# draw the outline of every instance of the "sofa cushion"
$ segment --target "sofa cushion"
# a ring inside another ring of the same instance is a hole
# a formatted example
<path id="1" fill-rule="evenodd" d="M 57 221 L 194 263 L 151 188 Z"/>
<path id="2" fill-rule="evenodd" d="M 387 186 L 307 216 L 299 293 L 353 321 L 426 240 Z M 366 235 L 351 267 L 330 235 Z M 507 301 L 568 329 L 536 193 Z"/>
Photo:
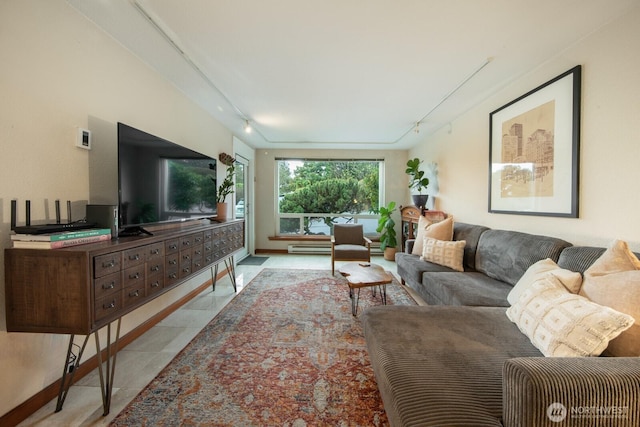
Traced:
<path id="1" fill-rule="evenodd" d="M 396 252 L 395 258 L 398 275 L 410 285 L 415 283 L 420 284 L 422 281 L 422 274 L 425 272 L 433 272 L 437 271 L 442 272 L 455 272 L 450 268 L 421 260 L 418 256 L 400 252 Z"/>
<path id="2" fill-rule="evenodd" d="M 594 264 L 585 271 L 585 276 L 581 294 L 593 301 L 607 306 L 632 316 L 636 320 L 635 324 L 610 343 L 605 354 L 620 357 L 635 357 L 640 356 L 640 260 L 630 251 L 626 242 L 616 240 L 610 246 Z"/>
<path id="3" fill-rule="evenodd" d="M 464 253 L 464 265 L 466 270 L 475 270 L 475 261 L 478 242 L 481 235 L 490 228 L 483 226 L 458 222 L 454 223 L 453 240 L 464 240 L 467 242 Z"/>
<path id="4" fill-rule="evenodd" d="M 450 216 L 442 221 L 436 222 L 431 222 L 423 216 L 420 216 L 417 229 L 416 238 L 412 250 L 412 254 L 420 256 L 422 255 L 423 243 L 425 237 L 436 238 L 434 239 L 450 241 L 453 237 L 453 217 Z"/>
<path id="5" fill-rule="evenodd" d="M 502 412 L 502 366 L 507 359 L 518 357 L 541 357 L 541 354 L 506 316 L 504 308 L 488 307 L 396 306 L 377 306 L 365 310 L 361 317 L 369 355 L 390 424 L 394 426 L 425 426 L 464 425 L 501 426 L 500 419 Z"/>
<path id="6" fill-rule="evenodd" d="M 475 265 L 477 270 L 493 278 L 510 284 L 514 286 L 530 266 L 540 260 L 547 258 L 557 261 L 563 249 L 572 245 L 564 240 L 551 237 L 535 235 L 512 231 L 491 229 L 481 234 L 478 244 Z"/>
<path id="7" fill-rule="evenodd" d="M 634 322 L 633 317 L 593 302 L 582 296 L 570 293 L 557 277 L 548 273 L 524 291 L 517 302 L 506 311 L 507 315 L 545 356 L 563 357 L 598 356 L 607 348 L 609 342 L 631 326 Z"/>
<path id="8" fill-rule="evenodd" d="M 422 275 L 422 287 L 417 291 L 428 304 L 439 305 L 493 306 L 498 307 L 505 307 L 509 305 L 507 298 L 512 286 L 477 272 L 429 272 Z"/>
<path id="9" fill-rule="evenodd" d="M 450 268 L 460 272 L 464 271 L 463 264 L 463 257 L 466 241 L 446 241 L 425 237 L 421 259 L 430 262 Z"/>
<path id="10" fill-rule="evenodd" d="M 552 260 L 548 258 L 537 262 L 531 266 L 519 280 L 509 293 L 508 300 L 510 304 L 515 304 L 524 290 L 531 286 L 533 283 L 547 274 L 555 274 L 571 293 L 578 293 L 582 283 L 582 274 L 565 269 L 562 269 Z"/>

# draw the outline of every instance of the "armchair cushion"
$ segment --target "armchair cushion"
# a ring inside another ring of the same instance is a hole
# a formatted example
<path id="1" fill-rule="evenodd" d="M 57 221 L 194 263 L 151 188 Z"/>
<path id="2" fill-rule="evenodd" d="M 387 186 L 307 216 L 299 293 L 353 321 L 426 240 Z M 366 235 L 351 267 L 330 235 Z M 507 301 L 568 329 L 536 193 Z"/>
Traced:
<path id="1" fill-rule="evenodd" d="M 352 245 L 362 245 L 365 243 L 364 239 L 363 226 L 360 224 L 335 224 L 333 232 L 334 240 L 336 245 L 341 245 L 345 244 Z"/>

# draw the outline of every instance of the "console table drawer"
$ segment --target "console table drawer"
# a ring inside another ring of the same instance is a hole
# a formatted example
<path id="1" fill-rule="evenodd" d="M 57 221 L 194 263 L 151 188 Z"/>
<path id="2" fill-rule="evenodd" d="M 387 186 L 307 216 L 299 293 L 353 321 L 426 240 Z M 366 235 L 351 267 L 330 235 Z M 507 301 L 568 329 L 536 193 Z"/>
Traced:
<path id="1" fill-rule="evenodd" d="M 122 252 L 116 252 L 108 254 L 94 257 L 94 277 L 97 278 L 120 271 L 122 260 L 121 262 Z"/>
<path id="2" fill-rule="evenodd" d="M 123 306 L 126 307 L 137 304 L 144 300 L 146 296 L 145 286 L 144 283 L 140 283 L 130 287 L 125 288 L 124 292 L 123 301 Z"/>
<path id="3" fill-rule="evenodd" d="M 121 291 L 122 287 L 121 276 L 120 272 L 118 272 L 96 279 L 94 283 L 94 294 L 96 299 L 98 299 L 117 291 Z"/>
<path id="4" fill-rule="evenodd" d="M 109 316 L 116 315 L 122 308 L 122 292 L 117 292 L 103 298 L 97 299 L 95 302 L 95 317 L 96 321 L 98 321 Z"/>
<path id="5" fill-rule="evenodd" d="M 128 269 L 124 270 L 123 279 L 123 286 L 128 287 L 136 285 L 140 283 L 144 284 L 145 276 L 145 268 L 143 264 L 139 266 L 135 266 Z"/>
<path id="6" fill-rule="evenodd" d="M 171 254 L 176 253 L 179 251 L 180 247 L 180 238 L 171 238 L 173 239 L 166 240 L 165 243 L 165 254 L 167 255 Z"/>
<path id="7" fill-rule="evenodd" d="M 146 247 L 142 246 L 137 248 L 131 249 L 123 252 L 123 268 L 126 269 L 133 266 L 141 264 L 145 262 L 146 255 L 145 251 Z"/>
<path id="8" fill-rule="evenodd" d="M 150 261 L 163 258 L 165 254 L 165 244 L 162 242 L 146 246 L 146 261 Z"/>

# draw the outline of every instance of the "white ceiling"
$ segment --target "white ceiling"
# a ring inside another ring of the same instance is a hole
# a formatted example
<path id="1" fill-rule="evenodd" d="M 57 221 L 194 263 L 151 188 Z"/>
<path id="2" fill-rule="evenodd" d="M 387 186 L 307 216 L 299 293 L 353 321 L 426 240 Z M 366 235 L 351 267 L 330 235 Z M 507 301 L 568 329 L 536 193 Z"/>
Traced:
<path id="1" fill-rule="evenodd" d="M 407 149 L 420 141 L 513 80 L 530 71 L 626 11 L 640 0 L 180 0 L 67 0 L 70 4 L 161 74 L 251 146 L 258 148 L 346 148 Z M 255 130 L 250 135 L 243 132 L 246 118 Z M 419 133 L 413 130 L 420 120 Z"/>

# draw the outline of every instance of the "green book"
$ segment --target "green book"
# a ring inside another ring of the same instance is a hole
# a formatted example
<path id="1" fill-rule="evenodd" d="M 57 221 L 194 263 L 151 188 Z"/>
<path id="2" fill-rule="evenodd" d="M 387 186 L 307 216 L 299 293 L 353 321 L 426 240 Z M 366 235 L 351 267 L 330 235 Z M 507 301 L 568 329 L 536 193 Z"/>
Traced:
<path id="1" fill-rule="evenodd" d="M 63 241 L 73 239 L 83 238 L 97 236 L 110 235 L 112 231 L 108 228 L 95 228 L 93 229 L 87 229 L 64 232 L 41 234 L 36 235 L 32 234 L 15 234 L 11 235 L 11 240 L 16 241 L 37 241 L 52 242 Z"/>

